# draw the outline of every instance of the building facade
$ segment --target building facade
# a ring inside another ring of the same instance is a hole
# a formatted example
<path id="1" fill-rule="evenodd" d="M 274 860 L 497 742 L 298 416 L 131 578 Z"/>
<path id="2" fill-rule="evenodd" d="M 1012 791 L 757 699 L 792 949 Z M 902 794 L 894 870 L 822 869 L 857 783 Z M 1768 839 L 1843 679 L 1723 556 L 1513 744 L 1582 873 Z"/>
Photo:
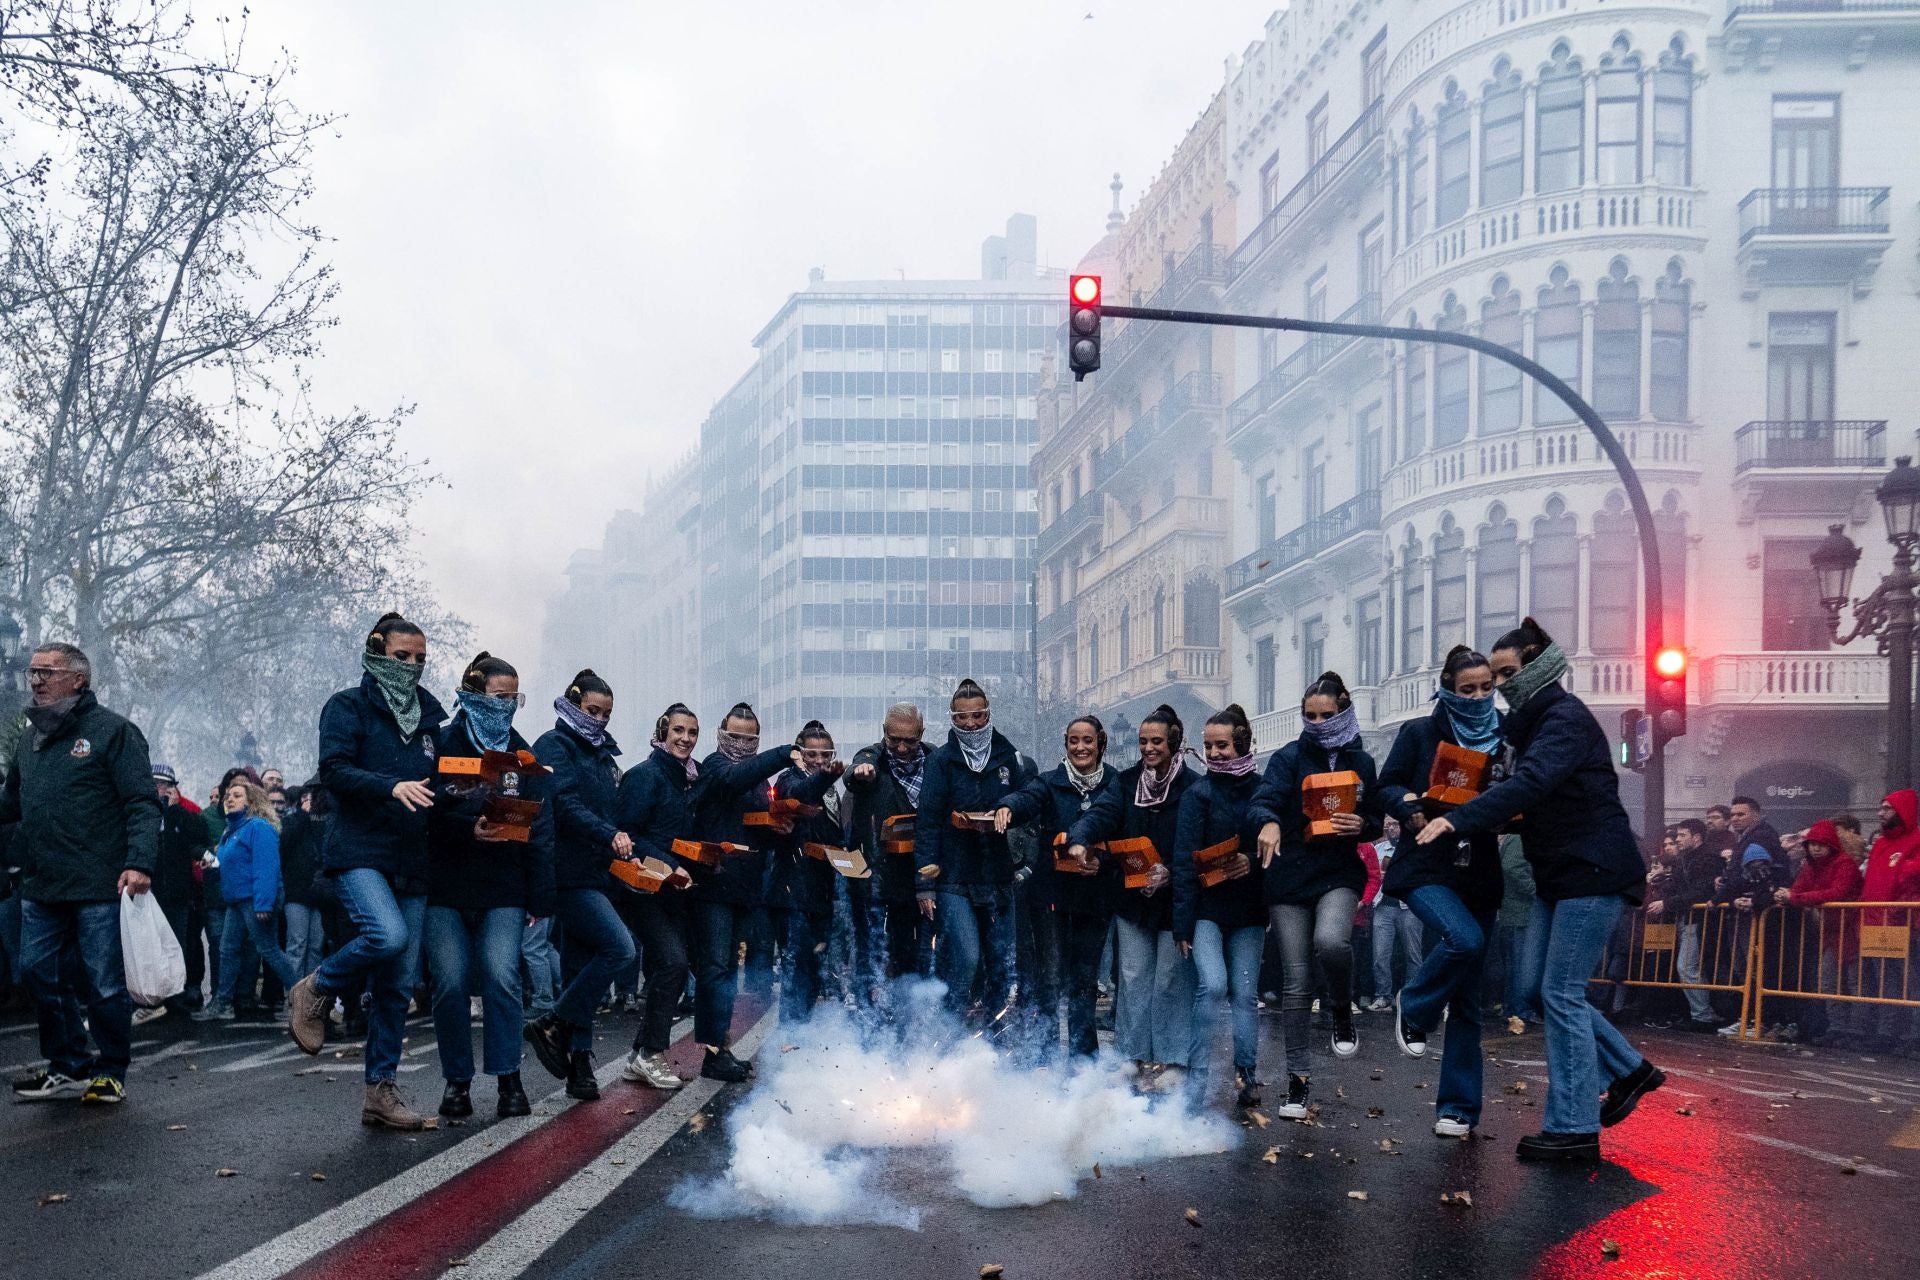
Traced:
<path id="1" fill-rule="evenodd" d="M 1296 1 L 1237 62 L 1227 90 L 1228 173 L 1244 233 L 1228 262 L 1229 309 L 1459 330 L 1506 344 L 1562 376 L 1606 418 L 1635 464 L 1653 506 L 1665 589 L 1664 634 L 1692 652 L 1690 733 L 1669 748 L 1669 807 L 1677 816 L 1744 790 L 1808 809 L 1871 805 L 1884 769 L 1885 663 L 1868 644 L 1831 648 L 1807 556 L 1831 523 L 1869 549 L 1860 580 L 1870 585 L 1888 560 L 1871 494 L 1892 453 L 1912 452 L 1913 428 L 1893 408 L 1920 308 L 1912 284 L 1920 158 L 1892 144 L 1920 55 L 1920 15 L 1912 5 L 1804 0 L 1620 5 L 1616 0 Z M 1225 587 L 1233 631 L 1232 684 L 1268 750 L 1297 735 L 1299 689 L 1326 667 L 1345 673 L 1377 740 L 1428 708 L 1439 661 L 1454 643 L 1485 644 L 1530 613 L 1574 655 L 1570 684 L 1609 726 L 1644 697 L 1640 545 L 1615 472 L 1567 407 L 1505 365 L 1455 348 L 1247 332 L 1235 350 L 1239 392 L 1226 413 L 1238 515 Z"/>
<path id="2" fill-rule="evenodd" d="M 1102 369 L 1083 382 L 1052 376 L 1040 399 L 1040 443 L 1033 463 L 1042 519 L 1038 556 L 1040 616 L 1036 636 L 1041 747 L 1049 754 L 1071 717 L 1093 711 L 1107 723 L 1117 759 L 1130 758 L 1130 729 L 1159 704 L 1168 703 L 1195 726 L 1225 701 L 1228 685 L 1222 601 L 1233 491 L 1222 423 L 1233 389 L 1232 339 L 1207 327 L 1119 322 L 1103 343 Z M 1167 307 L 1216 308 L 1225 285 L 1237 209 L 1227 185 L 1225 90 L 1203 112 L 1129 216 L 1120 215 L 1118 175 L 1107 236 L 1082 260 L 1081 270 L 1102 274 L 1107 301 Z"/>

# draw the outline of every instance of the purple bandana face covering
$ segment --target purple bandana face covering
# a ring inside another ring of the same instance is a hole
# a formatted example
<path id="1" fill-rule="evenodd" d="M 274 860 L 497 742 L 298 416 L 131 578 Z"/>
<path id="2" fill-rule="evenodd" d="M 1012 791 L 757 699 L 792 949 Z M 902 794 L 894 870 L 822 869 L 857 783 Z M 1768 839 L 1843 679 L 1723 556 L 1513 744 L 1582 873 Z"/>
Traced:
<path id="1" fill-rule="evenodd" d="M 1222 760 L 1208 760 L 1207 767 L 1210 773 L 1238 777 L 1247 776 L 1255 772 L 1255 756 L 1250 753 L 1246 755 Z"/>
<path id="2" fill-rule="evenodd" d="M 718 734 L 717 743 L 719 751 L 730 760 L 736 762 L 745 760 L 758 752 L 759 734 L 743 734 L 722 729 Z"/>
<path id="3" fill-rule="evenodd" d="M 559 723 L 574 732 L 592 746 L 597 748 L 603 745 L 607 737 L 607 725 L 589 716 L 581 709 L 563 696 L 555 700 L 554 707 Z"/>

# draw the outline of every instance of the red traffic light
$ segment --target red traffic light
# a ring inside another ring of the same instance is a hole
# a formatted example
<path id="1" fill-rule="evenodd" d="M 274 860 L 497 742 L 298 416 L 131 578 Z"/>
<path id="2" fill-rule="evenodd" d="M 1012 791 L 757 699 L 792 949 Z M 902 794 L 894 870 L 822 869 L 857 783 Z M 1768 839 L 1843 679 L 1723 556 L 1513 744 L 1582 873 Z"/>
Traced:
<path id="1" fill-rule="evenodd" d="M 1658 651 L 1653 664 L 1655 672 L 1664 679 L 1678 679 L 1685 675 L 1688 663 L 1687 655 L 1684 649 L 1676 647 L 1667 647 Z"/>
<path id="2" fill-rule="evenodd" d="M 1099 276 L 1083 275 L 1073 277 L 1071 284 L 1071 296 L 1075 302 L 1086 305 L 1093 305 L 1099 301 L 1101 292 L 1101 280 Z"/>

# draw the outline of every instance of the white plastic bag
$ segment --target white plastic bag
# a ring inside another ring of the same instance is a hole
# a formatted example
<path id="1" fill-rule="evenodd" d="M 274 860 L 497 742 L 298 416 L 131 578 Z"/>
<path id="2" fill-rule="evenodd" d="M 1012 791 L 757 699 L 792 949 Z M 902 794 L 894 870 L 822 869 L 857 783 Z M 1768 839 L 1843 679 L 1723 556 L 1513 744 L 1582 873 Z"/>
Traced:
<path id="1" fill-rule="evenodd" d="M 122 894 L 119 922 L 126 985 L 133 1002 L 140 1006 L 156 1006 L 183 991 L 185 984 L 185 966 L 183 952 L 163 912 L 151 892 Z"/>

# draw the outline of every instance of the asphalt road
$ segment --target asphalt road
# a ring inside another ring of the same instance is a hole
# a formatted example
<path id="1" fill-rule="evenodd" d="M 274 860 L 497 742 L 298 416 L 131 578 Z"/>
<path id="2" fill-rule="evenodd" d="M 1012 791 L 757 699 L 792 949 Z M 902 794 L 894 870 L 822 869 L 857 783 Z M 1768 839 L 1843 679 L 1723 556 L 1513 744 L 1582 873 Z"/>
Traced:
<path id="1" fill-rule="evenodd" d="M 11 1274 L 115 1277 L 538 1276 L 554 1280 L 678 1273 L 687 1276 L 971 1277 L 998 1263 L 1007 1277 L 1642 1276 L 1719 1278 L 1913 1275 L 1920 1263 L 1911 1210 L 1920 1181 L 1920 1062 L 1732 1043 L 1673 1033 L 1633 1035 L 1673 1079 L 1608 1139 L 1599 1169 L 1520 1166 L 1511 1143 L 1536 1127 L 1545 1084 L 1540 1035 L 1489 1037 L 1488 1113 L 1475 1140 L 1437 1140 L 1430 1132 L 1435 1063 L 1410 1063 L 1391 1050 L 1382 1017 L 1362 1018 L 1362 1057 L 1316 1064 L 1317 1125 L 1252 1126 L 1229 1153 L 1111 1169 L 1081 1180 L 1075 1197 L 1031 1209 L 985 1210 L 958 1197 L 927 1152 L 885 1156 L 879 1185 L 920 1212 L 920 1227 L 808 1227 L 694 1218 L 667 1204 L 676 1185 L 718 1174 L 727 1164 L 726 1114 L 745 1091 L 703 1084 L 671 1098 L 613 1080 L 632 1020 L 614 1018 L 605 1029 L 604 1100 L 575 1106 L 529 1061 L 535 1117 L 495 1123 L 485 1086 L 474 1121 L 416 1135 L 371 1132 L 358 1125 L 359 1071 L 354 1051 L 332 1045 L 318 1060 L 301 1057 L 277 1026 L 161 1021 L 139 1031 L 128 1102 L 118 1110 L 19 1104 L 0 1115 L 0 1196 Z M 430 1025 L 415 1022 L 400 1082 L 419 1108 L 431 1110 L 440 1087 Z M 18 1019 L 0 1029 L 0 1063 L 12 1074 L 33 1059 L 33 1032 Z M 770 1030 L 758 1007 L 743 1007 L 736 1028 L 750 1047 Z M 1472 1206 L 1442 1205 L 1441 1193 L 1465 1190 Z"/>

